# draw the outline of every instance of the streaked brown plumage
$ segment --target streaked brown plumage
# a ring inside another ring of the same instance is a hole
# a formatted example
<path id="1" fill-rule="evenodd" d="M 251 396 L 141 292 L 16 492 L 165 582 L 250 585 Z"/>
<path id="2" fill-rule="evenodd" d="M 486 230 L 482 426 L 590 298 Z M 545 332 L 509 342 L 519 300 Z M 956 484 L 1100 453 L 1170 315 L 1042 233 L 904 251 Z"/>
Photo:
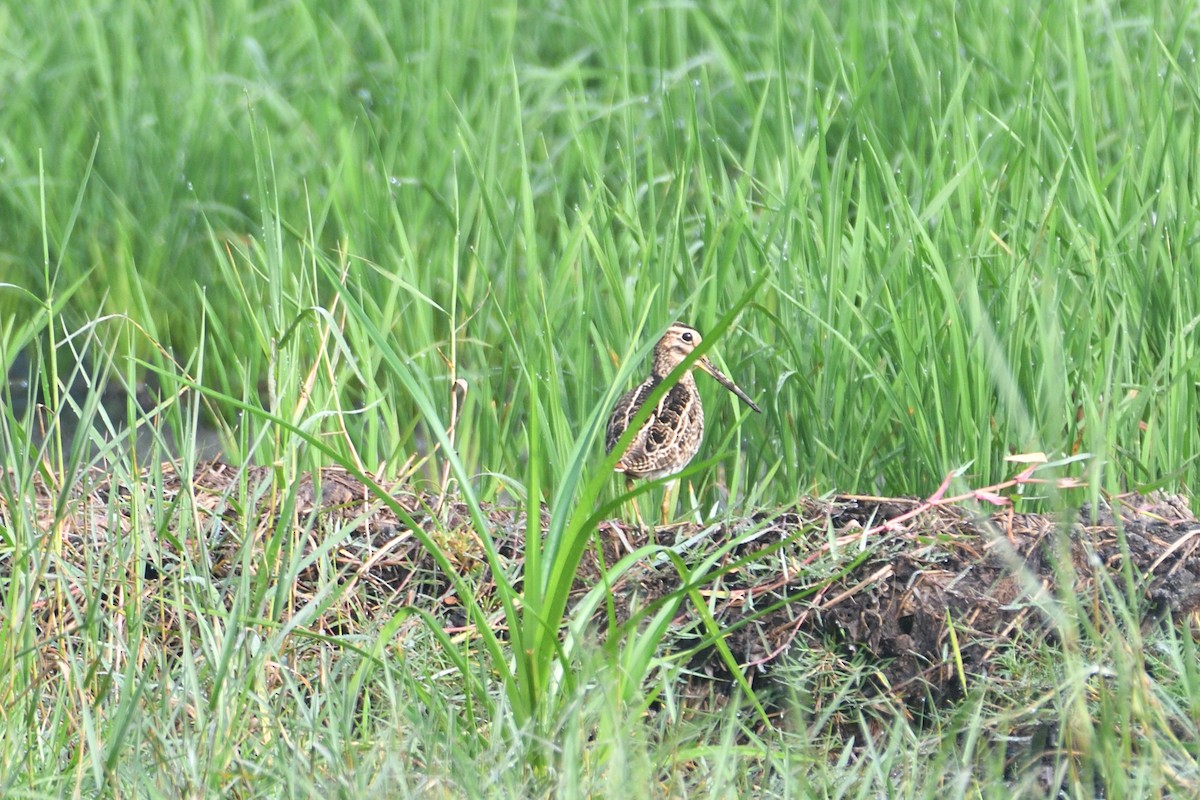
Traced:
<path id="1" fill-rule="evenodd" d="M 660 400 L 655 411 L 634 438 L 614 469 L 630 478 L 653 479 L 664 477 L 682 470 L 698 452 L 704 426 L 703 410 L 692 370 L 688 371 Z M 606 450 L 610 453 L 650 394 L 701 342 L 701 335 L 693 328 L 678 322 L 671 325 L 655 347 L 651 374 L 647 379 L 619 399 L 608 421 L 606 429 Z M 704 356 L 693 364 L 709 374 L 756 412 L 762 411 L 736 384 L 722 373 Z"/>

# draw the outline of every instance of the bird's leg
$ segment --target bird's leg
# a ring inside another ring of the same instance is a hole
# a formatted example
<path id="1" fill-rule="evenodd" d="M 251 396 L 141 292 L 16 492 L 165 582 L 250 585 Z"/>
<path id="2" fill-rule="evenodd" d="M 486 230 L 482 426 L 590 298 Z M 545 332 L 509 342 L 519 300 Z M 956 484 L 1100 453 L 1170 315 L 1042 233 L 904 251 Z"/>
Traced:
<path id="1" fill-rule="evenodd" d="M 672 479 L 664 485 L 662 506 L 661 509 L 661 520 L 664 527 L 669 523 L 672 509 L 673 492 L 678 484 L 678 479 Z"/>
<path id="2" fill-rule="evenodd" d="M 645 526 L 640 513 L 637 498 L 633 497 L 631 500 L 635 516 L 639 529 L 644 530 Z M 626 536 L 618 525 L 617 531 L 619 540 L 629 554 L 633 553 L 634 549 Z M 626 488 L 627 492 L 632 491 L 633 485 L 633 479 L 627 476 L 626 479 Z"/>

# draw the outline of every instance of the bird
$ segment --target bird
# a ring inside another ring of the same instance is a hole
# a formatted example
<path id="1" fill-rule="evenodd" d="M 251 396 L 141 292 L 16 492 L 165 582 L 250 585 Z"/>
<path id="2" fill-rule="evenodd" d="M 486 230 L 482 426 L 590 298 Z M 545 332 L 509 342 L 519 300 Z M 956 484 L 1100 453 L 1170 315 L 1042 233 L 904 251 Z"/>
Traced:
<path id="1" fill-rule="evenodd" d="M 625 475 L 628 488 L 635 479 L 653 480 L 678 473 L 693 459 L 699 449 L 704 427 L 704 412 L 693 372 L 690 368 L 659 400 L 654 410 L 614 466 L 614 471 Z M 654 348 L 651 374 L 617 401 L 607 422 L 605 434 L 606 451 L 610 454 L 652 392 L 702 341 L 701 334 L 694 328 L 681 322 L 672 323 Z M 740 387 L 713 365 L 707 356 L 702 356 L 691 365 L 707 373 L 757 413 L 762 410 Z M 669 491 L 665 491 L 662 510 L 664 525 L 669 511 Z M 635 502 L 634 508 L 640 528 L 645 528 Z"/>

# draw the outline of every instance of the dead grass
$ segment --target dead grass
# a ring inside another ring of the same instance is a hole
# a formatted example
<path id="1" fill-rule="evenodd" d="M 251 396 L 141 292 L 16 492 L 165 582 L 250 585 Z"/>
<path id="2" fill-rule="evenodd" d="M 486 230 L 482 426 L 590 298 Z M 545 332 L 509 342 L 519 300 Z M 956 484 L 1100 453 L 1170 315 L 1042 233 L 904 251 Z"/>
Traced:
<path id="1" fill-rule="evenodd" d="M 1070 520 L 1003 510 L 990 514 L 962 503 L 847 496 L 808 500 L 787 509 L 703 527 L 688 522 L 658 529 L 641 559 L 619 574 L 611 569 L 622 553 L 611 522 L 602 525 L 576 576 L 574 597 L 606 582 L 611 601 L 594 615 L 598 633 L 636 625 L 681 591 L 696 590 L 736 659 L 756 686 L 770 685 L 773 666 L 798 644 L 835 641 L 847 653 L 867 653 L 878 662 L 874 689 L 904 703 L 954 700 L 1015 642 L 1060 635 L 1062 610 L 1056 599 L 1065 589 L 1100 612 L 1105 585 L 1131 585 L 1146 624 L 1168 614 L 1194 619 L 1200 607 L 1200 525 L 1179 497 L 1126 495 Z M 304 627 L 307 634 L 343 636 L 373 631 L 400 606 L 420 607 L 454 635 L 470 639 L 472 629 L 453 586 L 412 533 L 355 478 L 334 467 L 280 488 L 269 469 L 206 463 L 189 478 L 167 470 L 162 485 L 123 485 L 98 472 L 64 492 L 36 480 L 32 495 L 39 527 L 54 534 L 63 562 L 78 569 L 42 576 L 48 584 L 35 608 L 42 641 L 61 628 L 56 592 L 64 589 L 80 605 L 100 587 L 115 607 L 131 586 L 152 584 L 187 563 L 208 565 L 215 596 L 228 598 L 246 569 L 281 560 L 243 557 L 247 535 L 257 548 L 284 530 L 290 557 L 302 563 L 288 592 L 285 621 L 338 585 L 338 591 Z M 392 493 L 470 582 L 485 608 L 494 586 L 466 508 L 455 499 L 396 485 Z M 730 677 L 694 604 L 684 602 L 671 624 L 667 647 L 686 654 L 694 672 L 724 682 Z M 496 548 L 519 581 L 525 520 L 519 509 L 484 505 Z M 112 563 L 103 556 L 116 536 L 131 537 L 135 530 L 158 530 L 156 546 L 141 548 L 140 563 Z M 181 514 L 191 515 L 195 536 L 177 536 L 160 525 L 164 506 L 177 526 Z M 636 548 L 649 543 L 644 531 L 625 529 Z M 401 639 L 421 622 L 414 616 L 395 633 Z M 164 637 L 184 620 L 161 620 Z M 95 564 L 108 564 L 108 574 L 95 575 Z M 1097 618 L 1095 625 L 1119 624 L 1119 620 Z M 685 586 L 678 563 L 691 574 Z"/>

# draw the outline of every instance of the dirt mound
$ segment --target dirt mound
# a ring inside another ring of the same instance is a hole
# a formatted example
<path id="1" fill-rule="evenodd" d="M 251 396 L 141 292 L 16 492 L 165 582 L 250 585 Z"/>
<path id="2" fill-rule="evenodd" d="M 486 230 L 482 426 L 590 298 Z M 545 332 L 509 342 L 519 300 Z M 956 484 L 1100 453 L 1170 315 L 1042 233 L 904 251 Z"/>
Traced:
<path id="1" fill-rule="evenodd" d="M 791 508 L 706 527 L 682 524 L 654 531 L 656 547 L 619 576 L 611 567 L 624 552 L 612 522 L 601 525 L 576 577 L 576 600 L 592 587 L 607 584 L 613 602 L 595 615 L 598 630 L 637 621 L 681 594 L 681 565 L 691 577 L 673 623 L 669 646 L 692 651 L 695 665 L 717 678 L 729 673 L 711 643 L 718 630 L 741 668 L 756 680 L 770 680 L 772 666 L 798 642 L 835 641 L 850 651 L 875 656 L 882 685 L 901 698 L 956 696 L 964 679 L 986 673 L 991 658 L 1017 636 L 1055 635 L 1063 621 L 1059 593 L 1066 588 L 1083 599 L 1114 590 L 1130 590 L 1143 619 L 1200 611 L 1200 525 L 1180 498 L 1123 496 L 1067 519 L 1011 512 L 986 513 L 958 502 L 843 496 L 809 500 Z M 215 585 L 228 587 L 245 564 L 282 563 L 243 557 L 247 536 L 257 548 L 287 532 L 287 547 L 317 556 L 299 573 L 285 617 L 315 597 L 331 579 L 343 585 L 337 601 L 308 625 L 333 636 L 388 619 L 402 603 L 419 607 L 468 636 L 471 628 L 453 586 L 409 527 L 347 472 L 330 468 L 280 487 L 273 470 L 210 463 L 184 479 L 169 472 L 163 483 L 128 486 L 98 474 L 62 493 L 35 482 L 30 497 L 43 530 L 59 534 L 65 560 L 92 565 L 113 536 L 158 529 L 157 546 L 142 548 L 141 561 L 107 577 L 116 598 L 132 571 L 152 581 L 179 568 L 182 558 L 209 565 Z M 494 585 L 467 507 L 456 499 L 401 487 L 391 493 L 487 604 Z M 497 551 L 519 580 L 526 522 L 518 508 L 483 507 Z M 164 508 L 194 516 L 203 538 L 180 539 L 160 525 Z M 11 523 L 8 504 L 21 495 L 10 484 L 0 500 L 0 522 Z M 637 548 L 646 543 L 647 536 L 625 526 L 622 532 Z M 12 552 L 0 553 L 0 570 L 13 571 Z M 84 596 L 90 588 L 81 583 L 72 591 Z"/>
<path id="2" fill-rule="evenodd" d="M 706 553 L 732 541 L 720 567 L 713 568 L 714 583 L 702 593 L 740 666 L 769 679 L 771 666 L 797 641 L 837 642 L 850 653 L 867 652 L 876 659 L 879 684 L 908 702 L 959 696 L 963 680 L 987 673 L 991 658 L 1018 637 L 1056 636 L 1067 612 L 1057 598 L 1064 585 L 1088 606 L 1099 606 L 1102 594 L 1123 590 L 1131 580 L 1144 623 L 1168 613 L 1189 615 L 1200 609 L 1200 525 L 1180 498 L 1130 496 L 1115 498 L 1094 516 L 1086 509 L 1070 519 L 1015 513 L 984 514 L 959 506 L 926 506 L 925 501 L 859 497 L 812 500 L 778 513 L 757 515 L 734 530 L 716 528 L 705 543 Z M 616 584 L 616 597 L 641 604 L 678 589 L 679 577 L 670 563 L 636 567 Z M 696 632 L 680 619 L 680 629 Z"/>

